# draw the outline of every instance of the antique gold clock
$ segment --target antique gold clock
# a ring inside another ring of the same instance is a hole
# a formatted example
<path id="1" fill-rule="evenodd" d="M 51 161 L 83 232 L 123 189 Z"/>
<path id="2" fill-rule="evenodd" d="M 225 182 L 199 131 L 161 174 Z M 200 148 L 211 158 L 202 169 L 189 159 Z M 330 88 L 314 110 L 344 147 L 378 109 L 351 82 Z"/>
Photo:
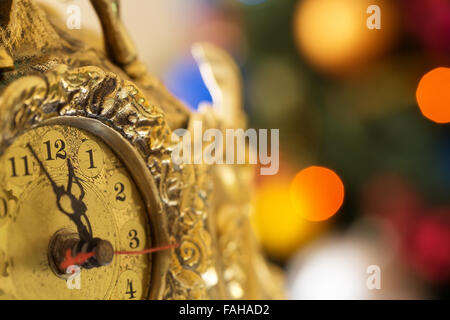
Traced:
<path id="1" fill-rule="evenodd" d="M 206 127 L 224 128 L 245 126 L 245 120 L 240 103 L 240 78 L 237 68 L 229 56 L 221 50 L 208 44 L 196 44 L 194 51 L 206 83 L 213 97 L 220 95 L 213 105 L 198 113 L 192 113 L 168 93 L 158 81 L 147 73 L 120 21 L 118 0 L 91 0 L 102 23 L 107 53 L 95 50 L 66 32 L 31 0 L 6 0 L 0 6 L 0 299 L 231 299 L 282 298 L 281 276 L 262 256 L 249 224 L 250 195 L 235 191 L 250 188 L 253 170 L 251 166 L 178 165 L 172 162 L 173 144 L 170 137 L 175 128 L 190 129 L 194 120 L 202 120 Z M 71 288 L 72 274 L 62 265 L 72 258 L 79 283 Z M 150 248 L 167 248 L 153 253 L 135 254 Z"/>

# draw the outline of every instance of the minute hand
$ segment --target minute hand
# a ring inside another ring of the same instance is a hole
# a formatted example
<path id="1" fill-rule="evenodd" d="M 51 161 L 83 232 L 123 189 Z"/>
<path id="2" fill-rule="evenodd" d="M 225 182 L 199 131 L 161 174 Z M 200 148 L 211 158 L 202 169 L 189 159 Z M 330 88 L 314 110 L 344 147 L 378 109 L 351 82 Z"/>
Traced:
<path id="1" fill-rule="evenodd" d="M 84 242 L 88 242 L 93 239 L 91 226 L 86 214 L 87 208 L 83 200 L 85 193 L 83 187 L 74 173 L 74 169 L 69 159 L 67 159 L 68 165 L 68 185 L 66 191 L 63 186 L 57 185 L 54 181 L 30 144 L 26 145 L 50 182 L 57 199 L 57 205 L 59 210 L 67 216 L 75 223 L 80 239 Z M 69 212 L 62 207 L 61 200 L 66 195 L 70 200 L 73 212 Z M 82 192 L 78 198 L 72 193 L 72 187 L 74 180 Z M 82 222 L 84 217 L 86 225 Z"/>

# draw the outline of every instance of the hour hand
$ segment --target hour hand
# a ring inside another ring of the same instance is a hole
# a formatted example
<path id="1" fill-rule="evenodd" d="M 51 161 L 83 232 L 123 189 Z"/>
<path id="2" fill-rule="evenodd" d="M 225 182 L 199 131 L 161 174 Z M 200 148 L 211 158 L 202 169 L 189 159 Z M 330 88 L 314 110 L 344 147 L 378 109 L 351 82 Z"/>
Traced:
<path id="1" fill-rule="evenodd" d="M 27 143 L 27 147 L 30 151 L 33 156 L 38 163 L 40 167 L 50 182 L 54 192 L 58 199 L 64 193 L 64 189 L 62 186 L 58 186 L 53 179 L 52 179 L 47 170 L 40 159 L 39 158 L 34 150 L 29 143 Z"/>
<path id="2" fill-rule="evenodd" d="M 85 192 L 83 187 L 77 176 L 75 175 L 73 166 L 70 160 L 71 159 L 67 159 L 68 167 L 68 177 L 67 192 L 72 195 L 80 201 L 82 201 L 85 195 Z M 78 197 L 75 195 L 72 189 L 73 184 L 75 184 L 79 189 L 79 193 Z"/>
<path id="3" fill-rule="evenodd" d="M 74 222 L 77 226 L 78 232 L 81 239 L 87 242 L 93 238 L 92 234 L 92 230 L 90 222 L 86 214 L 87 207 L 83 200 L 85 193 L 84 189 L 81 183 L 76 175 L 75 175 L 73 166 L 70 160 L 71 159 L 67 159 L 68 167 L 68 176 L 67 195 L 69 196 L 73 213 L 67 214 Z M 73 189 L 74 184 L 79 188 L 80 192 L 78 196 L 74 194 Z"/>
<path id="4" fill-rule="evenodd" d="M 85 193 L 83 188 L 79 180 L 74 173 L 74 169 L 69 159 L 67 159 L 68 165 L 68 183 L 67 190 L 62 186 L 57 185 L 55 181 L 51 177 L 48 171 L 43 164 L 30 144 L 28 142 L 27 147 L 36 160 L 51 184 L 56 197 L 56 202 L 58 209 L 72 220 L 75 224 L 81 240 L 85 242 L 89 242 L 93 238 L 91 225 L 86 215 L 87 208 L 83 200 Z M 72 187 L 74 183 L 80 188 L 80 194 L 77 198 L 73 193 Z M 63 199 L 69 198 L 71 208 L 69 208 L 63 204 Z"/>

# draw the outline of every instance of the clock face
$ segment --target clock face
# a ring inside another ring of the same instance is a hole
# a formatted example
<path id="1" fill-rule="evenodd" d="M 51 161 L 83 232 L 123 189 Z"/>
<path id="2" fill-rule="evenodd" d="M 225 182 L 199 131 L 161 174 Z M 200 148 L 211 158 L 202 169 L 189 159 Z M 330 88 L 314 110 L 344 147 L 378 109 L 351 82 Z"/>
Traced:
<path id="1" fill-rule="evenodd" d="M 151 255 L 115 255 L 110 265 L 95 268 L 70 271 L 80 275 L 71 278 L 59 269 L 54 259 L 55 241 L 62 237 L 78 241 L 87 234 L 108 241 L 115 250 L 129 251 L 151 248 L 151 236 L 147 209 L 138 189 L 124 164 L 109 147 L 97 137 L 86 131 L 71 126 L 49 125 L 35 128 L 17 138 L 0 157 L 0 299 L 142 299 L 148 297 L 151 269 Z"/>

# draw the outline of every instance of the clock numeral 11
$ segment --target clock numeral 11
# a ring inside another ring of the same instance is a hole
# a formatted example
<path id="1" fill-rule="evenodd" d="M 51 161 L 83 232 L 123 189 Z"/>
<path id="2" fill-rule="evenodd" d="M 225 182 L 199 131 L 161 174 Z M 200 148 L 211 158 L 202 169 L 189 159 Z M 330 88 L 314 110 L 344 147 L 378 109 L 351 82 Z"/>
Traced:
<path id="1" fill-rule="evenodd" d="M 20 158 L 23 162 L 24 167 L 22 176 L 30 176 L 31 174 L 29 170 L 28 156 L 24 156 Z M 12 174 L 11 173 L 11 177 L 18 177 L 18 175 L 16 165 L 16 158 L 14 157 L 12 157 L 8 159 L 10 161 Z"/>

